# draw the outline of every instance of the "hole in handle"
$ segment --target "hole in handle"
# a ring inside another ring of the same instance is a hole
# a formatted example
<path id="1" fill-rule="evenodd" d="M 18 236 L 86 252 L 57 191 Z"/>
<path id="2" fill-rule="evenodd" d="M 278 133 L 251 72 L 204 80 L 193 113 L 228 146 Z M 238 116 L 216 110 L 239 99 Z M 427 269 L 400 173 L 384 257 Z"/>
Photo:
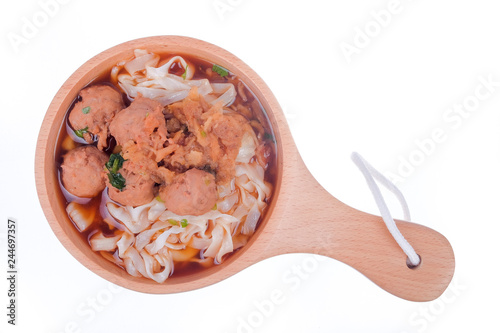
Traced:
<path id="1" fill-rule="evenodd" d="M 417 255 L 419 258 L 419 263 L 416 265 L 412 264 L 409 258 L 407 257 L 406 263 L 408 268 L 412 269 L 416 269 L 417 268 L 421 265 L 422 261 L 421 257 L 418 253 Z"/>

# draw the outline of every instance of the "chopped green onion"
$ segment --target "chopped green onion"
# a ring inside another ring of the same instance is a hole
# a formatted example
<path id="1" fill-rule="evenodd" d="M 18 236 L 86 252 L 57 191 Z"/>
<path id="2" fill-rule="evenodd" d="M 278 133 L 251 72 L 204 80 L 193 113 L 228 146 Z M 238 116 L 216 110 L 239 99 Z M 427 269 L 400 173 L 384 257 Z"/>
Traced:
<path id="1" fill-rule="evenodd" d="M 105 167 L 109 170 L 108 177 L 109 181 L 111 185 L 121 191 L 125 186 L 126 180 L 118 171 L 122 166 L 124 161 L 123 157 L 119 154 L 111 154 L 108 162 L 105 163 Z"/>
<path id="2" fill-rule="evenodd" d="M 162 197 L 158 196 L 157 196 L 155 199 L 160 202 L 163 203 L 165 202 L 160 198 Z"/>
<path id="3" fill-rule="evenodd" d="M 168 221 L 171 225 L 178 226 L 178 221 L 177 221 L 173 219 L 169 219 Z"/>
<path id="4" fill-rule="evenodd" d="M 119 169 L 123 166 L 123 162 L 125 161 L 121 155 L 122 154 L 111 154 L 109 160 L 105 165 L 106 167 L 110 172 L 111 173 L 116 174 Z"/>
<path id="5" fill-rule="evenodd" d="M 149 116 L 149 112 L 147 112 L 145 116 L 147 118 Z"/>
<path id="6" fill-rule="evenodd" d="M 182 228 L 186 228 L 188 224 L 188 221 L 185 219 L 183 219 L 179 222 L 181 222 L 181 226 Z"/>
<path id="7" fill-rule="evenodd" d="M 267 140 L 272 141 L 274 143 L 276 142 L 272 134 L 266 132 L 264 135 L 264 139 Z"/>
<path id="8" fill-rule="evenodd" d="M 186 79 L 186 77 L 188 66 L 187 64 L 184 72 L 181 76 L 185 81 Z"/>
<path id="9" fill-rule="evenodd" d="M 212 209 L 213 210 L 217 210 L 217 205 L 216 203 Z"/>
<path id="10" fill-rule="evenodd" d="M 88 132 L 88 126 L 82 129 L 78 130 L 76 130 L 74 131 L 75 135 L 81 138 L 83 138 L 83 134 Z"/>
<path id="11" fill-rule="evenodd" d="M 108 173 L 108 178 L 112 186 L 122 191 L 125 186 L 126 181 L 124 177 L 119 173 Z"/>
<path id="12" fill-rule="evenodd" d="M 224 77 L 228 75 L 229 73 L 226 69 L 218 65 L 214 64 L 212 68 L 212 71 L 216 72 L 218 74 L 222 77 Z"/>
<path id="13" fill-rule="evenodd" d="M 83 107 L 82 111 L 84 114 L 88 114 L 90 112 L 91 108 L 88 106 L 84 108 Z"/>
<path id="14" fill-rule="evenodd" d="M 207 137 L 207 133 L 202 129 L 201 128 L 200 133 L 203 138 Z"/>

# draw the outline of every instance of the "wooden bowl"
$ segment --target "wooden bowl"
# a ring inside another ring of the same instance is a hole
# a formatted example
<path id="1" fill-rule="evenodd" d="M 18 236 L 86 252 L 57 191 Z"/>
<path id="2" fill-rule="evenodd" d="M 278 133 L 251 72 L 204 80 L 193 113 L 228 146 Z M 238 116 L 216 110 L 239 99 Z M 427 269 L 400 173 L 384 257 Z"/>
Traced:
<path id="1" fill-rule="evenodd" d="M 417 269 L 408 269 L 405 255 L 391 236 L 380 217 L 358 211 L 337 200 L 321 187 L 306 168 L 293 141 L 281 108 L 270 90 L 258 75 L 242 61 L 230 53 L 212 44 L 191 38 L 175 36 L 157 36 L 130 41 L 111 48 L 95 56 L 80 67 L 62 86 L 55 96 L 47 111 L 38 138 L 35 167 L 37 189 L 42 208 L 54 233 L 68 251 L 87 268 L 105 279 L 123 287 L 142 292 L 159 294 L 187 291 L 207 286 L 222 280 L 257 262 L 276 255 L 288 253 L 315 253 L 335 258 L 355 268 L 387 291 L 403 298 L 416 301 L 427 301 L 437 298 L 446 288 L 451 280 L 454 270 L 454 257 L 452 248 L 446 238 L 434 230 L 413 223 L 397 221 L 398 227 L 423 260 Z M 134 49 L 142 48 L 157 53 L 177 53 L 200 58 L 225 67 L 242 79 L 257 96 L 267 113 L 275 133 L 277 148 L 277 178 L 274 195 L 260 226 L 247 245 L 230 257 L 224 263 L 187 276 L 178 277 L 174 275 L 161 284 L 145 278 L 134 277 L 93 251 L 69 219 L 65 210 L 65 200 L 59 188 L 55 155 L 59 132 L 64 123 L 65 114 L 81 89 L 110 69 L 118 62 L 131 57 Z"/>

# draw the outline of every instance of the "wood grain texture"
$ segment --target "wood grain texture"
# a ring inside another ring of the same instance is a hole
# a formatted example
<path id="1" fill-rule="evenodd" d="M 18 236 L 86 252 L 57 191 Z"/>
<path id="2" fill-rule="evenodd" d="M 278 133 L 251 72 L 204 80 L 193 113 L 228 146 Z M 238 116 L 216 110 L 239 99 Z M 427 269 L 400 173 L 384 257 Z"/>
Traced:
<path id="1" fill-rule="evenodd" d="M 447 287 L 454 273 L 454 255 L 451 246 L 444 236 L 433 230 L 420 225 L 401 221 L 396 222 L 402 233 L 422 258 L 422 264 L 416 269 L 409 269 L 406 265 L 406 256 L 391 236 L 380 217 L 358 211 L 337 200 L 321 187 L 307 169 L 297 150 L 280 106 L 270 90 L 258 75 L 243 62 L 228 52 L 214 45 L 191 38 L 175 36 L 158 36 L 135 40 L 116 46 L 101 53 L 84 64 L 63 84 L 49 107 L 41 128 L 37 145 L 35 171 L 38 195 L 45 215 L 55 234 L 67 250 L 79 261 L 93 272 L 114 283 L 133 290 L 149 293 L 174 293 L 205 287 L 220 281 L 255 263 L 270 257 L 287 253 L 315 253 L 336 259 L 358 270 L 382 288 L 395 295 L 412 301 L 428 301 L 439 297 Z M 131 57 L 135 48 L 145 48 L 154 52 L 168 52 L 195 56 L 225 67 L 240 77 L 258 97 L 267 113 L 274 129 L 278 148 L 277 181 L 274 197 L 260 226 L 248 244 L 222 264 L 192 275 L 180 278 L 173 276 L 162 284 L 143 278 L 132 277 L 123 270 L 92 251 L 68 218 L 59 188 L 55 160 L 55 148 L 58 140 L 57 135 L 67 109 L 80 90 L 119 61 Z"/>

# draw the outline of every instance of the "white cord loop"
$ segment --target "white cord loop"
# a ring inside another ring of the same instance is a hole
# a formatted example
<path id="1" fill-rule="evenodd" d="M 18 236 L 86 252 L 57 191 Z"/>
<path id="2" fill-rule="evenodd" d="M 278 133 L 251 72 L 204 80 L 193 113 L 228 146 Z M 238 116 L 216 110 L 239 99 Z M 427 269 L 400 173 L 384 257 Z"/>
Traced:
<path id="1" fill-rule="evenodd" d="M 410 215 L 408 207 L 403 195 L 397 187 L 384 176 L 374 168 L 356 152 L 352 152 L 351 158 L 363 174 L 375 200 L 384 221 L 389 231 L 408 258 L 410 262 L 413 266 L 418 266 L 420 263 L 420 258 L 413 248 L 403 236 L 397 227 L 384 200 L 379 188 L 374 180 L 376 180 L 390 191 L 396 196 L 402 207 L 405 221 L 410 221 Z"/>

